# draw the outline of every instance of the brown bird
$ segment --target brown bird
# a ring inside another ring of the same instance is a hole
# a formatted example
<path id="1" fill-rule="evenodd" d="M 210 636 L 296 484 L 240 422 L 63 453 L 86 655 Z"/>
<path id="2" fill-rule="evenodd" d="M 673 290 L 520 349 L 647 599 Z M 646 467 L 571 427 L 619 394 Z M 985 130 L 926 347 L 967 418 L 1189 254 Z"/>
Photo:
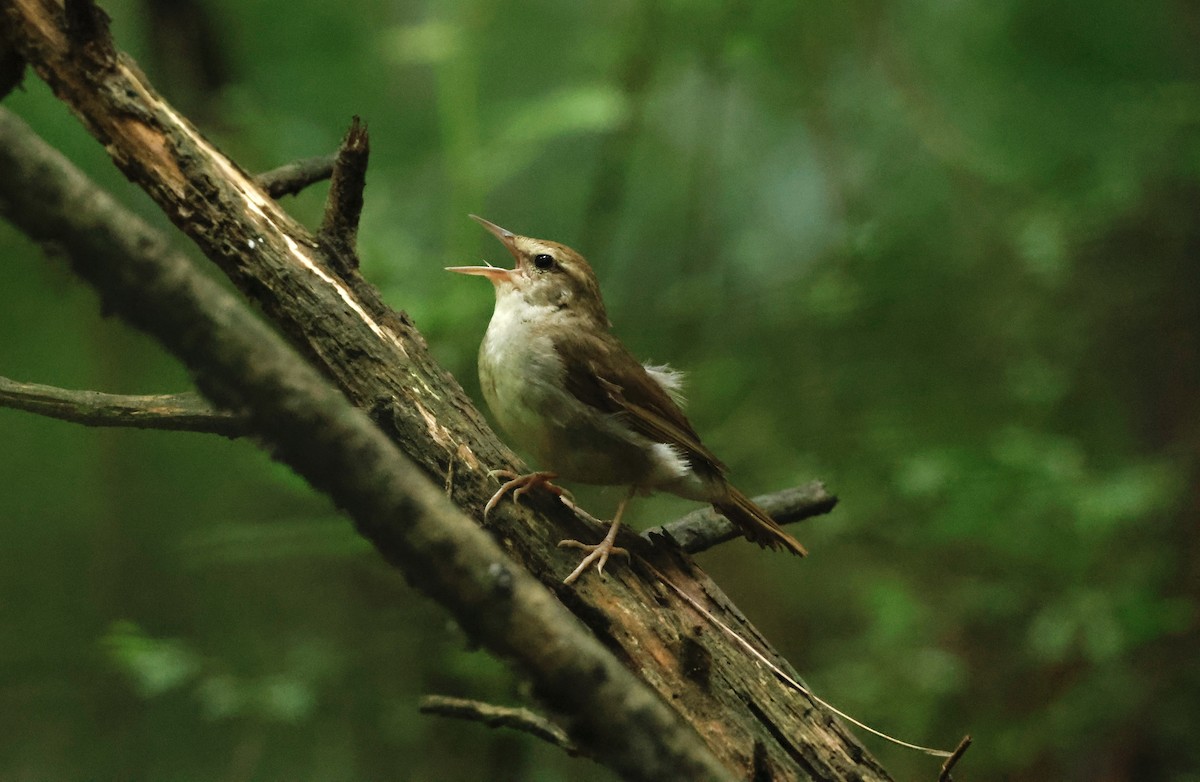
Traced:
<path id="1" fill-rule="evenodd" d="M 567 539 L 559 544 L 589 552 L 563 583 L 572 584 L 593 562 L 600 572 L 611 554 L 625 551 L 613 545 L 625 507 L 635 494 L 660 490 L 711 504 L 756 544 L 805 556 L 806 549 L 726 478 L 727 469 L 701 441 L 681 409 L 680 376 L 667 368 L 642 365 L 612 333 L 594 271 L 580 254 L 560 243 L 517 235 L 479 217 L 471 216 L 502 242 L 517 262 L 512 270 L 486 266 L 448 267 L 449 271 L 486 277 L 495 285 L 496 305 L 479 353 L 479 372 L 483 394 L 502 428 L 548 470 L 521 475 L 500 471 L 508 479 L 486 504 L 485 515 L 510 491 L 515 499 L 538 485 L 562 495 L 551 480 L 557 477 L 589 484 L 629 486 L 601 543 L 595 545 Z"/>

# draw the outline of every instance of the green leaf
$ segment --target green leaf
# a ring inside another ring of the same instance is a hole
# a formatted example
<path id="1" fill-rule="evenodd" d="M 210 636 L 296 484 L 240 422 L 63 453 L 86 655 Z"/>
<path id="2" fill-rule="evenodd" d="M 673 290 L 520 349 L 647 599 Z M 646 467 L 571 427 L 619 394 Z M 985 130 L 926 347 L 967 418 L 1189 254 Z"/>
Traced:
<path id="1" fill-rule="evenodd" d="M 174 639 L 156 639 L 147 635 L 133 622 L 118 622 L 113 625 L 102 641 L 109 657 L 132 682 L 139 694 L 146 698 L 158 696 L 182 686 L 193 678 L 201 669 L 201 658 L 181 641 Z"/>

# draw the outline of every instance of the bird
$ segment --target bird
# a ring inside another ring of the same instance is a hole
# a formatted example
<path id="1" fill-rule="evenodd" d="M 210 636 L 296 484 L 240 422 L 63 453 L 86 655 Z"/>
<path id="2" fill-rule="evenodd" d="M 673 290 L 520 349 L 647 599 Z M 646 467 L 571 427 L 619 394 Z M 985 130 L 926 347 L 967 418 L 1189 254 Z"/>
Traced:
<path id="1" fill-rule="evenodd" d="M 502 243 L 516 262 L 511 270 L 490 265 L 446 267 L 448 271 L 487 278 L 495 286 L 495 307 L 479 351 L 478 370 L 483 395 L 499 426 L 544 469 L 520 475 L 506 470 L 492 471 L 505 481 L 485 505 L 484 517 L 509 493 L 517 503 L 525 492 L 541 487 L 561 497 L 567 493 L 555 480 L 628 487 L 601 542 L 594 544 L 565 539 L 558 546 L 583 550 L 587 554 L 563 582 L 571 585 L 594 564 L 600 576 L 611 555 L 629 553 L 615 544 L 622 517 L 632 497 L 661 490 L 692 500 L 707 502 L 737 526 L 746 538 L 762 546 L 806 557 L 807 550 L 727 478 L 728 469 L 701 441 L 682 409 L 681 375 L 668 368 L 640 363 L 613 333 L 595 271 L 581 254 L 561 243 L 518 235 L 476 215 L 469 215 Z"/>

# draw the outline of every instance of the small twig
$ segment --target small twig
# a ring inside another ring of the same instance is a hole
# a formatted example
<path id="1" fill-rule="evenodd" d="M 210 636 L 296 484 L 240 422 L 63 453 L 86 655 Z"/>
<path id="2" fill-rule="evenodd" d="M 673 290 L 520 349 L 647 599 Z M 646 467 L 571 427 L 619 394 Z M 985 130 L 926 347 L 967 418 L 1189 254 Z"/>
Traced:
<path id="1" fill-rule="evenodd" d="M 245 417 L 230 412 L 214 409 L 195 393 L 138 396 L 110 394 L 86 390 L 71 390 L 39 384 L 23 383 L 0 377 L 0 407 L 7 407 L 61 420 L 92 426 L 125 427 L 220 434 L 232 438 L 244 435 L 246 431 Z"/>
<path id="2" fill-rule="evenodd" d="M 353 268 L 357 266 L 357 256 L 355 250 L 357 231 L 363 205 L 363 195 L 369 152 L 369 136 L 365 125 L 355 116 L 339 148 L 333 170 L 322 223 L 319 232 L 319 240 L 338 257 Z"/>
<path id="3" fill-rule="evenodd" d="M 330 178 L 334 169 L 336 155 L 330 154 L 295 161 L 259 174 L 254 177 L 257 184 L 265 190 L 273 198 L 278 199 L 284 196 L 297 194 L 310 185 Z"/>
<path id="4" fill-rule="evenodd" d="M 419 710 L 423 714 L 433 714 L 482 723 L 492 728 L 509 728 L 528 733 L 562 749 L 573 757 L 582 753 L 562 729 L 547 719 L 527 709 L 500 706 L 471 700 L 439 695 L 428 695 L 421 698 Z"/>
<path id="5" fill-rule="evenodd" d="M 954 782 L 950 772 L 962 757 L 971 745 L 972 739 L 969 733 L 961 740 L 959 744 L 943 764 L 938 778 L 938 782 Z"/>
<path id="6" fill-rule="evenodd" d="M 656 536 L 664 536 L 671 539 L 681 548 L 690 553 L 697 553 L 742 535 L 732 523 L 711 508 L 705 508 L 688 514 L 673 522 L 646 530 L 641 534 L 650 541 Z M 753 499 L 778 522 L 784 524 L 827 513 L 837 504 L 837 497 L 829 493 L 821 481 L 814 481 L 808 484 L 757 497 Z"/>

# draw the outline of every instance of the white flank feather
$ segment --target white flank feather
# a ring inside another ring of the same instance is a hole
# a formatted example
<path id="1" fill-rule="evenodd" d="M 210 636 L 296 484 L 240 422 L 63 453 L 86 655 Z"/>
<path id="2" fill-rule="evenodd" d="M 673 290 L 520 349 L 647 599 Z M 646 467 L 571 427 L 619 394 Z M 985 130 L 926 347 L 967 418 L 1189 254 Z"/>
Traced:
<path id="1" fill-rule="evenodd" d="M 683 391 L 684 379 L 685 374 L 666 365 L 657 365 L 645 364 L 644 367 L 648 374 L 663 388 L 676 404 L 682 408 L 687 402 Z"/>

